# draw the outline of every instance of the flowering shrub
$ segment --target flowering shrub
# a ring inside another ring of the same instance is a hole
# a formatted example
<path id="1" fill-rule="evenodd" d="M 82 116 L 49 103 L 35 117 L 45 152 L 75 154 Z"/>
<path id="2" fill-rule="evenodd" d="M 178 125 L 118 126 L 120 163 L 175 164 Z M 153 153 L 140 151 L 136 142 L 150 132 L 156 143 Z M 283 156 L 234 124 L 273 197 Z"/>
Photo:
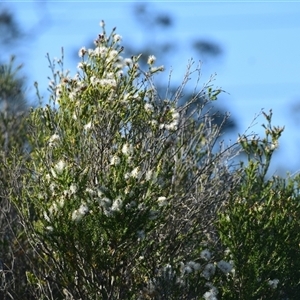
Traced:
<path id="1" fill-rule="evenodd" d="M 229 188 L 236 180 L 229 170 L 228 159 L 231 155 L 229 149 L 216 151 L 216 142 L 222 129 L 211 124 L 213 116 L 203 112 L 206 104 L 216 99 L 221 89 L 214 89 L 209 82 L 199 92 L 196 88 L 192 99 L 182 107 L 177 104 L 192 71 L 191 64 L 183 83 L 175 94 L 161 101 L 152 82 L 153 74 L 163 70 L 163 66 L 155 67 L 155 56 L 148 57 L 149 69 L 144 71 L 139 68 L 138 57 L 124 58 L 119 36 L 114 31 L 108 36 L 102 23 L 103 31 L 95 41 L 95 49 L 79 49 L 80 61 L 77 74 L 73 77 L 63 69 L 62 61 L 50 62 L 54 77 L 50 84 L 51 94 L 49 104 L 33 110 L 30 117 L 30 158 L 23 168 L 22 186 L 15 190 L 15 202 L 20 211 L 28 237 L 40 260 L 40 265 L 27 272 L 27 278 L 36 297 L 79 299 L 142 299 L 152 297 L 163 298 L 174 297 L 195 298 L 214 288 L 206 283 L 214 272 L 215 266 L 208 261 L 204 252 L 217 210 L 229 196 Z M 56 63 L 62 70 L 56 71 Z M 224 269 L 220 261 L 219 269 Z"/>
<path id="2" fill-rule="evenodd" d="M 271 126 L 271 115 L 267 115 L 266 138 L 252 138 L 243 134 L 234 146 L 226 147 L 221 142 L 219 147 L 221 127 L 214 124 L 213 118 L 206 106 L 216 99 L 221 90 L 212 86 L 211 80 L 201 88 L 196 87 L 192 98 L 183 105 L 178 105 L 189 78 L 200 69 L 190 63 L 182 84 L 172 96 L 166 92 L 165 100 L 159 97 L 152 80 L 156 73 L 163 71 L 164 66 L 155 66 L 156 59 L 153 55 L 148 58 L 148 70 L 141 70 L 138 57 L 125 58 L 120 36 L 113 31 L 108 36 L 102 21 L 103 32 L 95 39 L 95 49 L 80 48 L 78 70 L 74 77 L 64 70 L 62 60 L 50 62 L 53 78 L 49 84 L 51 95 L 47 105 L 32 110 L 28 120 L 28 136 L 30 153 L 10 160 L 13 181 L 8 193 L 17 207 L 26 236 L 34 252 L 32 266 L 26 273 L 27 285 L 34 299 L 262 299 L 295 295 L 298 291 L 299 213 L 297 179 L 284 180 L 274 177 L 268 181 L 265 177 L 282 129 Z M 248 165 L 234 166 L 230 163 L 241 149 L 248 155 Z"/>
<path id="3" fill-rule="evenodd" d="M 241 172 L 241 183 L 233 194 L 225 209 L 220 216 L 217 227 L 224 247 L 226 247 L 227 257 L 234 262 L 235 273 L 230 279 L 230 283 L 223 295 L 222 299 L 296 299 L 300 291 L 299 255 L 300 227 L 299 176 L 284 179 L 274 175 L 268 180 L 266 176 L 273 153 L 278 144 L 278 140 L 284 128 L 276 127 L 271 125 L 272 112 L 269 114 L 264 114 L 269 125 L 264 125 L 266 137 L 262 139 L 255 137 L 251 139 L 242 136 L 239 140 L 245 152 L 249 155 L 248 164 Z"/>

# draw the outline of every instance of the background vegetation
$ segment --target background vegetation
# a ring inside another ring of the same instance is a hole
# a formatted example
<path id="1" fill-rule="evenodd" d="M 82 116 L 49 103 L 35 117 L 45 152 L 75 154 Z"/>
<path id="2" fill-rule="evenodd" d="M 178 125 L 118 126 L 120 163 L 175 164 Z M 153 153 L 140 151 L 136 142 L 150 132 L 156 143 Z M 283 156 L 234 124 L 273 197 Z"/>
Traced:
<path id="1" fill-rule="evenodd" d="M 247 132 L 237 137 L 237 142 L 230 145 L 224 144 L 222 137 L 229 117 L 211 109 L 223 90 L 213 85 L 213 77 L 204 82 L 200 80 L 200 67 L 191 60 L 181 86 L 173 88 L 170 80 L 162 93 L 163 86 L 156 83 L 155 77 L 164 70 L 150 53 L 143 56 L 125 56 L 121 37 L 115 31 L 106 33 L 103 21 L 101 30 L 92 47 L 79 49 L 78 73 L 70 74 L 64 70 L 63 59 L 48 59 L 53 77 L 49 87 L 51 93 L 47 103 L 43 103 L 36 83 L 40 104 L 29 111 L 24 94 L 24 81 L 12 58 L 9 64 L 3 64 L 0 71 L 1 123 L 1 192 L 0 295 L 4 299 L 296 299 L 299 293 L 299 177 L 267 177 L 268 169 L 284 128 L 272 126 L 272 112 L 263 112 L 265 136 L 261 137 Z M 194 90 L 187 89 L 189 80 L 194 80 Z M 241 152 L 247 159 L 241 163 L 238 158 Z"/>

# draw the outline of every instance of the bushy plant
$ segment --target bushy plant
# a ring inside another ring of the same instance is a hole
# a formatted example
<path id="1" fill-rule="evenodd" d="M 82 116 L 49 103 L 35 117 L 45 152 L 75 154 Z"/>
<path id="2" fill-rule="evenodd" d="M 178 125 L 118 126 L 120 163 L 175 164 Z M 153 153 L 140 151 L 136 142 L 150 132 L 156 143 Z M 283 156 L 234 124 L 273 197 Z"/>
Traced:
<path id="1" fill-rule="evenodd" d="M 22 66 L 15 66 L 15 57 L 13 56 L 7 64 L 0 64 L 0 162 L 0 188 L 1 192 L 0 199 L 0 270 L 1 274 L 0 279 L 0 299 L 18 299 L 22 298 L 26 290 L 26 281 L 25 272 L 29 265 L 28 260 L 31 247 L 29 247 L 21 225 L 19 221 L 18 214 L 11 202 L 10 196 L 11 186 L 17 183 L 15 179 L 14 172 L 11 168 L 11 163 L 12 157 L 16 158 L 23 152 L 26 147 L 26 137 L 27 131 L 26 118 L 29 109 L 26 103 L 24 80 L 19 74 Z"/>
<path id="2" fill-rule="evenodd" d="M 63 61 L 50 62 L 54 77 L 50 84 L 51 94 L 49 104 L 33 110 L 29 119 L 30 131 L 28 136 L 31 150 L 22 166 L 18 188 L 14 187 L 14 202 L 19 209 L 28 238 L 39 258 L 39 263 L 26 272 L 33 294 L 39 299 L 197 299 L 214 287 L 208 282 L 215 271 L 205 251 L 216 241 L 213 226 L 217 210 L 229 197 L 230 188 L 240 179 L 230 169 L 228 160 L 234 152 L 233 148 L 218 147 L 221 127 L 212 124 L 213 116 L 205 109 L 205 105 L 216 99 L 221 90 L 212 86 L 211 80 L 201 88 L 196 87 L 193 97 L 183 107 L 177 104 L 192 73 L 199 73 L 198 67 L 193 71 L 191 62 L 183 83 L 174 95 L 167 95 L 166 99 L 160 99 L 152 82 L 152 76 L 164 68 L 155 66 L 155 57 L 148 58 L 149 70 L 140 70 L 138 63 L 139 57 L 122 58 L 121 37 L 113 31 L 107 36 L 103 22 L 103 31 L 95 41 L 95 49 L 80 48 L 79 53 L 81 61 L 78 65 L 79 72 L 73 77 L 63 70 Z M 55 64 L 62 69 L 56 71 Z"/>
<path id="3" fill-rule="evenodd" d="M 272 115 L 263 113 L 267 121 L 265 138 L 247 135 L 240 136 L 238 142 L 227 148 L 220 140 L 222 127 L 213 122 L 214 115 L 208 109 L 221 91 L 212 85 L 212 78 L 200 88 L 198 79 L 194 93 L 188 102 L 181 106 L 180 101 L 190 77 L 201 74 L 199 68 L 190 63 L 182 84 L 173 95 L 166 88 L 166 97 L 160 98 L 153 82 L 153 76 L 164 68 L 155 66 L 155 56 L 148 57 L 148 70 L 142 70 L 139 65 L 139 56 L 124 59 L 121 38 L 114 30 L 108 36 L 102 21 L 103 32 L 95 39 L 95 49 L 81 48 L 78 53 L 81 59 L 78 65 L 78 72 L 72 77 L 64 68 L 62 60 L 49 61 L 53 76 L 49 86 L 51 94 L 48 104 L 32 110 L 28 120 L 28 153 L 12 155 L 6 162 L 10 183 L 4 189 L 17 208 L 27 241 L 31 245 L 25 251 L 30 254 L 30 268 L 26 267 L 27 288 L 34 299 L 271 299 L 294 299 L 299 292 L 299 178 L 266 178 L 271 159 L 283 129 L 271 125 Z M 247 154 L 247 163 L 233 165 L 240 150 Z"/>
<path id="4" fill-rule="evenodd" d="M 221 215 L 217 227 L 223 244 L 226 248 L 227 258 L 234 263 L 234 273 L 230 277 L 229 284 L 224 291 L 222 299 L 297 299 L 300 292 L 300 251 L 299 247 L 300 237 L 300 222 L 299 175 L 293 178 L 289 177 L 285 179 L 277 176 L 267 177 L 269 167 L 273 153 L 278 145 L 278 140 L 284 128 L 271 125 L 272 111 L 269 115 L 264 113 L 268 125 L 264 125 L 266 136 L 262 139 L 254 135 L 251 139 L 244 136 L 240 137 L 239 141 L 248 157 L 248 163 L 246 167 L 241 169 L 241 181 Z"/>

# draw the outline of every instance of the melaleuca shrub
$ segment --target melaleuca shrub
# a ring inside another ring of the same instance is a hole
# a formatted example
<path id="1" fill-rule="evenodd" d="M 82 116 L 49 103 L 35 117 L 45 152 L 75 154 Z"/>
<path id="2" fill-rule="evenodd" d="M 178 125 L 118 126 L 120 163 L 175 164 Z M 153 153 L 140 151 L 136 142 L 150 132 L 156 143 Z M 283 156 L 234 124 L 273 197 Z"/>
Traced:
<path id="1" fill-rule="evenodd" d="M 273 153 L 278 146 L 278 140 L 284 128 L 271 126 L 272 113 L 268 114 L 263 113 L 267 121 L 267 125 L 263 125 L 265 129 L 265 138 L 260 138 L 254 135 L 251 139 L 241 135 L 239 141 L 244 151 L 248 156 L 247 165 L 240 170 L 241 182 L 236 188 L 221 214 L 217 223 L 218 232 L 226 254 L 226 259 L 232 262 L 234 270 L 226 279 L 227 283 L 219 289 L 222 299 L 296 299 L 300 291 L 300 267 L 299 263 L 300 259 L 299 245 L 300 241 L 300 223 L 299 176 L 283 178 L 276 176 L 269 176 L 268 172 Z"/>
<path id="2" fill-rule="evenodd" d="M 95 49 L 80 48 L 79 55 L 78 73 L 73 76 L 63 70 L 62 60 L 57 62 L 61 69 L 56 71 L 55 62 L 51 63 L 54 78 L 50 83 L 51 95 L 48 105 L 33 110 L 29 119 L 30 158 L 24 167 L 25 174 L 20 177 L 21 187 L 14 192 L 14 202 L 19 209 L 29 239 L 40 259 L 40 263 L 27 272 L 28 280 L 36 297 L 49 297 L 73 299 L 146 299 L 150 297 L 160 299 L 198 299 L 209 289 L 207 272 L 209 264 L 203 252 L 214 239 L 213 222 L 220 207 L 228 198 L 231 187 L 238 181 L 234 172 L 230 171 L 229 159 L 233 150 L 217 146 L 220 136 L 221 128 L 213 124 L 213 118 L 205 108 L 207 104 L 216 99 L 221 90 L 213 88 L 210 81 L 201 88 L 196 88 L 189 102 L 182 106 L 177 105 L 192 72 L 190 65 L 183 82 L 175 94 L 161 100 L 157 94 L 152 78 L 155 73 L 162 71 L 163 67 L 156 67 L 154 56 L 148 57 L 149 70 L 140 70 L 138 62 L 139 57 L 123 58 L 123 49 L 120 44 L 122 38 L 114 31 L 108 36 L 103 25 L 103 31 L 95 41 Z"/>

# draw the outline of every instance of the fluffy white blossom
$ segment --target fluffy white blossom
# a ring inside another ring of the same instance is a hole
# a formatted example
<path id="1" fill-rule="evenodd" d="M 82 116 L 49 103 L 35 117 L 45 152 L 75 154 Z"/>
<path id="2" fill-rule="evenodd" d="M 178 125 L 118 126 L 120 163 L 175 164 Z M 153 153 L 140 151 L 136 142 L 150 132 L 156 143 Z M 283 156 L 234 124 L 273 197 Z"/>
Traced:
<path id="1" fill-rule="evenodd" d="M 208 264 L 207 264 L 201 274 L 204 278 L 208 280 L 215 274 L 215 270 L 216 268 L 214 264 L 210 263 Z"/>
<path id="2" fill-rule="evenodd" d="M 225 274 L 227 274 L 231 271 L 233 267 L 230 263 L 223 260 L 222 260 L 218 262 L 217 265 L 220 270 Z"/>
<path id="3" fill-rule="evenodd" d="M 96 56 L 105 57 L 108 51 L 108 48 L 107 48 L 103 46 L 99 46 L 95 48 L 93 52 L 93 55 Z"/>
<path id="4" fill-rule="evenodd" d="M 111 209 L 113 211 L 120 211 L 120 210 L 122 207 L 123 203 L 121 198 L 118 198 L 114 200 L 112 204 Z"/>
<path id="5" fill-rule="evenodd" d="M 123 61 L 124 65 L 129 67 L 132 66 L 133 62 L 132 63 L 132 59 L 129 58 L 125 58 Z"/>
<path id="6" fill-rule="evenodd" d="M 210 260 L 211 256 L 211 255 L 210 251 L 206 250 L 202 250 L 200 254 L 200 256 L 201 258 L 206 260 L 206 261 Z"/>
<path id="7" fill-rule="evenodd" d="M 49 146 L 51 147 L 55 145 L 58 140 L 59 142 L 60 136 L 58 134 L 54 134 L 50 137 L 49 142 Z"/>
<path id="8" fill-rule="evenodd" d="M 80 209 L 78 209 L 74 211 L 73 210 L 72 216 L 72 220 L 78 222 L 89 212 L 89 210 L 88 206 L 84 203 L 82 203 L 79 208 Z"/>
<path id="9" fill-rule="evenodd" d="M 92 127 L 92 122 L 91 121 L 85 125 L 84 126 L 84 130 L 87 131 L 91 129 Z"/>
<path id="10" fill-rule="evenodd" d="M 82 47 L 78 52 L 78 56 L 81 57 L 83 57 L 87 51 L 85 47 Z"/>
<path id="11" fill-rule="evenodd" d="M 95 76 L 91 76 L 90 81 L 92 85 L 92 86 L 96 86 L 96 85 L 100 84 L 100 79 Z"/>
<path id="12" fill-rule="evenodd" d="M 154 55 L 151 55 L 148 57 L 147 64 L 151 65 L 155 62 L 156 58 Z"/>
<path id="13" fill-rule="evenodd" d="M 145 179 L 146 181 L 150 181 L 152 179 L 153 171 L 152 170 L 148 170 L 145 175 Z"/>
<path id="14" fill-rule="evenodd" d="M 127 143 L 125 143 L 122 147 L 122 148 L 121 152 L 125 155 L 130 156 L 128 155 L 132 154 L 132 146 Z"/>
<path id="15" fill-rule="evenodd" d="M 54 230 L 52 226 L 46 226 L 45 229 L 49 232 L 53 232 L 53 230 Z"/>
<path id="16" fill-rule="evenodd" d="M 158 201 L 158 205 L 162 207 L 162 206 L 166 206 L 168 203 L 167 198 L 163 196 L 161 196 L 156 200 Z"/>
<path id="17" fill-rule="evenodd" d="M 102 78 L 99 82 L 100 85 L 103 86 L 107 86 L 116 87 L 117 85 L 117 83 L 115 79 L 105 78 L 103 80 Z"/>
<path id="18" fill-rule="evenodd" d="M 138 178 L 140 174 L 140 169 L 141 168 L 137 167 L 135 168 L 131 171 L 130 176 L 134 178 Z"/>
<path id="19" fill-rule="evenodd" d="M 152 74 L 157 72 L 164 71 L 164 69 L 165 69 L 163 65 L 162 66 L 156 67 L 152 67 L 151 66 L 150 71 Z"/>
<path id="20" fill-rule="evenodd" d="M 70 186 L 70 190 L 69 188 L 70 192 L 70 194 L 75 194 L 77 190 L 77 188 L 76 184 L 72 183 Z"/>
<path id="21" fill-rule="evenodd" d="M 200 264 L 193 261 L 189 261 L 187 264 L 187 266 L 191 267 L 194 271 L 199 271 L 201 267 L 201 266 Z"/>
<path id="22" fill-rule="evenodd" d="M 276 289 L 279 283 L 279 280 L 277 279 L 272 279 L 274 280 L 270 280 L 269 279 L 268 284 L 272 289 Z"/>
<path id="23" fill-rule="evenodd" d="M 62 174 L 63 170 L 64 171 L 66 164 L 63 160 L 60 160 L 51 170 L 52 175 L 55 177 L 58 175 Z"/>
<path id="24" fill-rule="evenodd" d="M 118 34 L 114 34 L 113 37 L 114 42 L 120 42 L 122 40 L 122 36 L 121 36 Z"/>
<path id="25" fill-rule="evenodd" d="M 145 110 L 149 112 L 153 112 L 154 110 L 154 108 L 152 104 L 148 103 L 147 102 L 144 106 Z"/>
<path id="26" fill-rule="evenodd" d="M 111 158 L 110 163 L 110 165 L 115 166 L 120 164 L 120 160 L 121 161 L 119 156 L 115 155 L 114 154 Z"/>

